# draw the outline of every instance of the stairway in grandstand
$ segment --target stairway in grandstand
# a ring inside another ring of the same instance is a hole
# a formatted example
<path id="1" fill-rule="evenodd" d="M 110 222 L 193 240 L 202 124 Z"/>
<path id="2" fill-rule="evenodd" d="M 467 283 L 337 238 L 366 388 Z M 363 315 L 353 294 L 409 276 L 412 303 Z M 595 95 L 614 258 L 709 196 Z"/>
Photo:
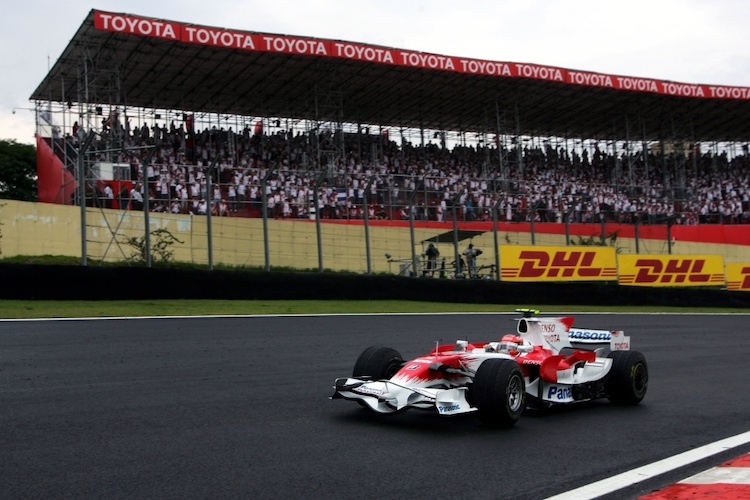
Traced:
<path id="1" fill-rule="evenodd" d="M 37 135 L 37 163 L 38 185 L 38 198 L 40 202 L 67 204 L 73 203 L 73 199 L 77 186 L 75 179 L 75 167 L 78 155 L 74 147 L 70 144 L 59 139 L 46 138 Z"/>

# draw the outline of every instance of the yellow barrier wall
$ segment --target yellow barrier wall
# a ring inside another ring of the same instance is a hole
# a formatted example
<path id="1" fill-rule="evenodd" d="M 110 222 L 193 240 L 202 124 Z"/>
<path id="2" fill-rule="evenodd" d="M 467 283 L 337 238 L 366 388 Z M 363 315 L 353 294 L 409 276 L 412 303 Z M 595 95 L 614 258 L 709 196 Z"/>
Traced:
<path id="1" fill-rule="evenodd" d="M 52 255 L 81 257 L 80 207 L 0 200 L 0 257 Z M 133 253 L 133 248 L 122 241 L 129 237 L 139 238 L 144 235 L 144 213 L 88 208 L 86 212 L 87 253 L 90 258 L 108 261 L 121 261 Z M 263 224 L 261 219 L 212 217 L 214 264 L 261 267 L 265 265 L 263 241 Z M 271 268 L 318 269 L 316 222 L 309 220 L 268 220 Z M 367 272 L 364 227 L 359 225 L 324 222 L 321 226 L 323 265 L 325 269 Z M 208 265 L 207 217 L 151 213 L 150 218 L 151 229 L 166 229 L 182 242 L 172 245 L 175 260 Z M 398 261 L 411 260 L 411 241 L 408 227 L 386 227 L 370 226 L 372 268 L 374 272 L 399 272 L 400 262 L 388 263 L 385 254 L 389 253 Z M 677 242 L 672 250 L 674 255 L 720 255 L 728 262 L 750 262 L 750 246 Z M 478 265 L 494 264 L 494 239 L 491 231 L 472 238 L 473 245 L 484 250 Z M 501 248 L 510 245 L 531 245 L 531 233 L 499 231 L 498 238 Z M 415 239 L 418 255 L 426 248 L 422 241 L 446 230 L 442 228 L 415 228 Z M 667 253 L 666 242 L 640 239 L 640 252 L 662 255 Z M 536 246 L 565 246 L 565 236 L 536 234 Z M 635 250 L 634 240 L 619 238 L 616 243 L 618 255 L 632 254 Z M 437 245 L 448 264 L 454 260 L 452 243 Z M 463 241 L 460 250 L 469 242 Z"/>

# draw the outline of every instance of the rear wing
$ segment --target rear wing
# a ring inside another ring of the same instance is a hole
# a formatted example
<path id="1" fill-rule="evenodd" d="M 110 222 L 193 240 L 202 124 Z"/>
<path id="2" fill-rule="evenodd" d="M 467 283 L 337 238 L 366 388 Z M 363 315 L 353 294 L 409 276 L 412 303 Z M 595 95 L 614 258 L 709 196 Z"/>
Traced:
<path id="1" fill-rule="evenodd" d="M 602 347 L 609 347 L 609 350 L 630 350 L 630 338 L 621 331 L 573 328 L 574 317 L 537 317 L 540 311 L 535 309 L 515 309 L 524 315 L 517 319 L 517 332 L 533 344 L 546 346 L 557 352 L 566 347 L 573 347 L 577 344 L 588 349 Z"/>
<path id="2" fill-rule="evenodd" d="M 568 332 L 568 338 L 571 343 L 588 344 L 609 344 L 610 350 L 630 350 L 630 337 L 625 335 L 623 331 L 614 331 L 589 329 L 571 328 Z"/>

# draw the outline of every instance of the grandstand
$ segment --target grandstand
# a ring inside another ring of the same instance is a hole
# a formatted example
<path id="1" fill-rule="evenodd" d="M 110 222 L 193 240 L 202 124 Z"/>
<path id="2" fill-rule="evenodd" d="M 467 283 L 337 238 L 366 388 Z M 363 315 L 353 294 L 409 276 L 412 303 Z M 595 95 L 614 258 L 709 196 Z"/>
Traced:
<path id="1" fill-rule="evenodd" d="M 455 225 L 479 222 L 533 223 L 661 224 L 665 225 L 746 224 L 750 221 L 750 165 L 748 159 L 750 88 L 673 82 L 521 63 L 478 60 L 342 41 L 243 31 L 92 10 L 32 96 L 38 110 L 39 200 L 44 202 L 184 215 L 235 216 L 298 220 L 365 221 L 451 222 Z"/>

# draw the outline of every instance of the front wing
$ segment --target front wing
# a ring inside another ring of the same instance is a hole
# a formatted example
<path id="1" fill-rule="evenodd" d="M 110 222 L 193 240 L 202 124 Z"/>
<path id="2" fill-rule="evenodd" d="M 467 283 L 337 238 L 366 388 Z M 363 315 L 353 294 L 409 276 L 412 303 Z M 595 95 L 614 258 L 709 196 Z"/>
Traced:
<path id="1" fill-rule="evenodd" d="M 460 387 L 447 389 L 415 387 L 398 384 L 388 380 L 374 380 L 362 378 L 339 378 L 335 380 L 333 399 L 340 398 L 357 401 L 379 413 L 396 413 L 411 408 L 434 410 L 441 415 L 453 415 L 473 412 L 477 409 L 472 407 L 466 399 L 468 387 Z"/>

